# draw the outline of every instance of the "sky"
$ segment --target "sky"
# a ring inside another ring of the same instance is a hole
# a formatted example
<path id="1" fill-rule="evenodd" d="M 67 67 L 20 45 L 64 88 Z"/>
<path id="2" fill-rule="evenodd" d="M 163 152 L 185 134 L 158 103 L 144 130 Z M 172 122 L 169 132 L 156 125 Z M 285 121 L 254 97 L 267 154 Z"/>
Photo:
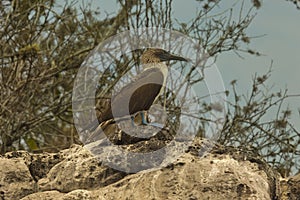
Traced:
<path id="1" fill-rule="evenodd" d="M 240 88 L 248 88 L 252 78 L 255 73 L 261 74 L 262 73 L 267 72 L 273 60 L 273 73 L 270 82 L 281 88 L 287 87 L 291 93 L 300 93 L 300 88 L 298 85 L 298 76 L 300 73 L 300 68 L 298 63 L 300 63 L 300 25 L 298 19 L 300 19 L 300 10 L 297 10 L 293 4 L 282 0 L 274 0 L 270 1 L 264 1 L 262 6 L 257 12 L 256 10 L 257 15 L 247 31 L 249 36 L 263 36 L 252 40 L 251 40 L 250 46 L 264 55 L 259 57 L 246 54 L 240 54 L 245 58 L 242 59 L 232 52 L 221 53 L 217 60 L 218 67 L 222 75 L 225 84 L 228 88 L 230 80 L 237 79 L 240 85 Z M 175 13 L 178 18 L 184 19 L 188 19 L 191 12 L 190 11 L 196 12 L 197 7 L 191 3 L 189 5 L 182 1 L 175 1 L 174 6 Z M 226 1 L 222 1 L 227 3 L 227 5 L 221 5 L 220 10 L 227 6 L 232 6 Z M 177 7 L 181 9 L 176 9 Z"/>
<path id="2" fill-rule="evenodd" d="M 300 88 L 298 82 L 300 70 L 299 66 L 300 60 L 299 52 L 300 48 L 300 41 L 299 37 L 300 33 L 300 24 L 297 22 L 300 17 L 300 10 L 298 10 L 290 3 L 280 0 L 276 0 L 272 1 L 264 1 L 263 7 L 258 12 L 256 17 L 250 27 L 248 33 L 255 35 L 266 35 L 251 42 L 251 46 L 262 53 L 264 56 L 259 57 L 251 56 L 247 56 L 244 60 L 238 58 L 232 54 L 228 54 L 226 53 L 220 56 L 218 63 L 219 68 L 224 75 L 225 79 L 230 78 L 226 71 L 235 71 L 235 74 L 241 76 L 241 80 L 250 79 L 249 74 L 253 74 L 256 72 L 263 72 L 267 70 L 270 65 L 271 61 L 273 61 L 273 71 L 271 79 L 275 84 L 281 88 L 287 87 L 291 93 L 300 93 Z"/>
<path id="3" fill-rule="evenodd" d="M 251 46 L 260 52 L 264 55 L 259 57 L 253 56 L 245 56 L 245 59 L 240 59 L 232 53 L 223 53 L 216 62 L 222 75 L 227 88 L 231 79 L 237 79 L 240 86 L 239 88 L 241 92 L 249 89 L 251 85 L 251 79 L 255 73 L 261 74 L 267 71 L 273 60 L 272 69 L 273 71 L 269 80 L 267 83 L 270 86 L 274 85 L 274 90 L 278 91 L 278 90 L 287 88 L 290 94 L 300 94 L 300 86 L 299 82 L 300 68 L 300 25 L 298 19 L 300 19 L 300 10 L 297 10 L 293 4 L 282 0 L 274 0 L 270 1 L 264 1 L 262 8 L 258 10 L 257 15 L 250 27 L 248 33 L 252 35 L 266 35 L 251 41 Z M 295 126 L 300 130 L 300 118 L 298 112 L 298 108 L 300 108 L 300 98 L 287 99 L 286 105 L 295 113 L 291 119 Z"/>
<path id="4" fill-rule="evenodd" d="M 273 86 L 273 91 L 288 89 L 290 94 L 300 94 L 299 80 L 300 70 L 299 64 L 300 62 L 300 25 L 299 21 L 300 17 L 300 11 L 291 3 L 284 0 L 277 0 L 267 1 L 265 0 L 259 10 L 255 11 L 257 14 L 247 31 L 249 36 L 265 36 L 251 40 L 250 47 L 260 52 L 263 56 L 256 56 L 245 54 L 241 54 L 244 58 L 242 59 L 232 52 L 226 52 L 219 55 L 216 63 L 223 79 L 226 89 L 229 89 L 231 81 L 235 79 L 238 81 L 238 92 L 246 94 L 251 88 L 251 80 L 256 73 L 260 75 L 268 71 L 272 62 L 272 73 L 267 83 L 268 86 Z M 186 1 L 178 0 L 173 0 L 173 16 L 181 21 L 188 21 L 195 16 L 198 8 L 197 3 L 193 0 Z M 116 1 L 106 0 L 92 1 L 95 8 L 99 7 L 102 14 L 108 13 L 115 14 L 118 10 Z M 294 113 L 292 121 L 300 131 L 300 119 L 297 108 L 300 108 L 300 98 L 287 99 L 287 105 L 291 108 Z M 235 1 L 223 1 L 219 8 L 221 12 L 226 7 L 230 7 Z"/>

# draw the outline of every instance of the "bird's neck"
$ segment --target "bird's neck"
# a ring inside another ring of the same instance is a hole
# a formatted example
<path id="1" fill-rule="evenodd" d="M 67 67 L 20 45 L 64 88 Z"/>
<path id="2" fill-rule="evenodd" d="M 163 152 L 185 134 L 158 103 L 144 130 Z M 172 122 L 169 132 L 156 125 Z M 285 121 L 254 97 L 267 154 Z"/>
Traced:
<path id="1" fill-rule="evenodd" d="M 149 69 L 156 68 L 158 68 L 163 74 L 164 80 L 164 84 L 162 85 L 165 85 L 166 78 L 168 74 L 168 68 L 166 64 L 162 62 L 158 63 L 153 63 L 145 64 L 144 72 L 145 71 Z"/>
<path id="2" fill-rule="evenodd" d="M 163 78 L 164 78 L 161 89 L 160 90 L 159 94 L 162 94 L 163 91 L 165 86 L 166 86 L 166 81 L 168 74 L 168 68 L 166 64 L 162 62 L 160 63 L 156 63 L 146 64 L 145 69 L 144 67 L 144 71 L 146 71 L 150 69 L 157 68 L 163 73 Z M 159 95 L 157 95 L 154 101 L 155 103 L 159 97 Z"/>

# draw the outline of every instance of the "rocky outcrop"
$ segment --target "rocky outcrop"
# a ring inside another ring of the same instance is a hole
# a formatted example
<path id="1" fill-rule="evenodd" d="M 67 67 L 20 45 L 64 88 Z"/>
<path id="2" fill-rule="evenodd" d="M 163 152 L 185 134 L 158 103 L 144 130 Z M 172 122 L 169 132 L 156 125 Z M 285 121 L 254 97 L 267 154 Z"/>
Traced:
<path id="1" fill-rule="evenodd" d="M 9 159 L 5 158 L 0 158 L 0 178 L 1 176 L 0 185 L 0 199 L 19 199 L 19 198 L 30 194 L 35 192 L 37 184 L 36 183 L 30 172 L 25 160 L 26 160 L 27 154 L 22 152 L 20 152 L 24 157 L 25 155 L 24 159 L 20 158 Z"/>
<path id="2" fill-rule="evenodd" d="M 206 141 L 196 139 L 182 155 L 173 162 L 162 168 L 144 170 L 137 173 L 131 174 L 114 169 L 104 165 L 99 159 L 94 156 L 85 148 L 79 145 L 75 145 L 68 149 L 55 153 L 31 154 L 24 151 L 10 152 L 0 158 L 0 172 L 1 176 L 0 185 L 0 199 L 21 199 L 25 200 L 58 199 L 154 199 L 235 199 L 278 199 L 281 193 L 279 186 L 279 175 L 272 171 L 270 167 L 257 156 L 231 148 L 225 148 L 219 145 L 214 145 L 210 152 L 205 154 L 201 153 L 201 148 Z M 144 145 L 142 143 L 129 147 L 134 149 Z M 289 181 L 298 181 L 293 179 Z"/>

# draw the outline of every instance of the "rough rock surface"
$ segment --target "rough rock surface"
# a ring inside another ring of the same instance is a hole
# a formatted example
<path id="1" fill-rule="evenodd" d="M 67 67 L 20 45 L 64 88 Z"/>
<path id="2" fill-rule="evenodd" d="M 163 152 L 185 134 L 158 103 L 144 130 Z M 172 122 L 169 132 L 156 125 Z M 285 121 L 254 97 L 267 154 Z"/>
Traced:
<path id="1" fill-rule="evenodd" d="M 19 199 L 19 197 L 25 196 L 32 193 L 36 191 L 36 184 L 27 166 L 22 158 L 11 158 L 13 159 L 0 158 L 0 199 Z"/>
<path id="2" fill-rule="evenodd" d="M 209 153 L 203 154 L 199 146 L 203 146 L 203 141 L 198 139 L 191 144 L 188 150 L 172 163 L 162 168 L 141 171 L 138 173 L 130 174 L 110 168 L 105 166 L 86 149 L 79 145 L 75 145 L 69 149 L 61 151 L 57 153 L 32 154 L 22 151 L 8 153 L 0 158 L 0 174 L 1 178 L 0 183 L 0 195 L 1 199 L 21 199 L 25 200 L 58 199 L 138 199 L 215 199 L 277 199 L 280 190 L 279 186 L 279 175 L 271 170 L 266 164 L 257 157 L 246 152 L 242 152 L 232 148 L 225 148 L 216 144 Z M 143 146 L 140 144 L 135 147 Z"/>

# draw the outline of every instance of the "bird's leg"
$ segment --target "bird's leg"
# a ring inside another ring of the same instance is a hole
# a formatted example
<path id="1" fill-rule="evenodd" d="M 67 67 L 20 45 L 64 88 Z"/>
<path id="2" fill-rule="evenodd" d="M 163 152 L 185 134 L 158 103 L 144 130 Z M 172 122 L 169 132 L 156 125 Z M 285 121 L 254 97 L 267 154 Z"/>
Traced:
<path id="1" fill-rule="evenodd" d="M 148 125 L 149 124 L 145 117 L 144 111 L 142 111 L 140 112 L 142 123 L 142 125 Z"/>
<path id="2" fill-rule="evenodd" d="M 144 114 L 145 111 L 141 111 L 140 113 L 142 120 L 142 125 L 148 125 L 153 126 L 159 128 L 163 128 L 164 127 L 163 124 L 160 124 L 155 122 L 151 122 L 149 123 L 146 118 L 145 116 L 145 112 Z"/>
<path id="3" fill-rule="evenodd" d="M 132 127 L 135 127 L 134 116 L 131 116 L 131 121 Z"/>
<path id="4" fill-rule="evenodd" d="M 150 125 L 154 127 L 161 128 L 161 129 L 164 128 L 163 124 L 158 123 L 154 122 L 150 123 L 147 124 Z"/>

